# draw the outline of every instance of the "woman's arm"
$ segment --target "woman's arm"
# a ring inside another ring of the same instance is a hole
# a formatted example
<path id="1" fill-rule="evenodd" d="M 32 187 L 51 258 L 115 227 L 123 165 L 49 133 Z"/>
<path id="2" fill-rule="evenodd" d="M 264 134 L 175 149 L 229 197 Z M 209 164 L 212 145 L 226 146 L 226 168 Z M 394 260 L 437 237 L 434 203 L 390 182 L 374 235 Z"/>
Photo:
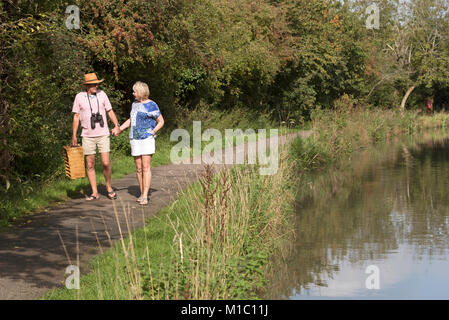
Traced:
<path id="1" fill-rule="evenodd" d="M 129 128 L 131 123 L 131 122 L 130 118 L 126 120 L 120 127 L 120 131 L 123 131 Z"/>
<path id="2" fill-rule="evenodd" d="M 153 134 L 157 134 L 155 133 L 160 130 L 162 128 L 164 124 L 164 120 L 162 116 L 162 113 L 156 120 L 157 124 L 155 128 L 153 130 Z"/>

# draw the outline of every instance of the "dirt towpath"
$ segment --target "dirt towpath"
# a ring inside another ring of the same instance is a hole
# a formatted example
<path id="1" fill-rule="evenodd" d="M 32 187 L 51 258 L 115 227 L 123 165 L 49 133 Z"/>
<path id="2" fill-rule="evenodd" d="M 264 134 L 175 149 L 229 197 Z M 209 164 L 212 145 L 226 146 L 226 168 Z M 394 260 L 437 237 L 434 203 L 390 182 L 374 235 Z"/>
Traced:
<path id="1" fill-rule="evenodd" d="M 112 184 L 118 194 L 118 199 L 114 201 L 107 199 L 105 189 L 100 189 L 101 196 L 99 200 L 86 202 L 83 198 L 71 200 L 59 205 L 20 219 L 12 227 L 0 232 L 0 299 L 37 299 L 49 290 L 64 286 L 66 276 L 65 271 L 70 264 L 79 265 L 81 274 L 87 273 L 90 259 L 101 253 L 99 243 L 105 249 L 110 247 L 108 237 L 114 240 L 121 239 L 113 206 L 116 206 L 122 231 L 126 234 L 126 225 L 122 208 L 131 208 L 129 217 L 131 230 L 143 225 L 143 217 L 151 217 L 174 200 L 180 192 L 198 179 L 204 170 L 204 164 L 172 164 L 152 168 L 151 200 L 148 206 L 139 206 L 135 200 L 140 193 L 135 174 L 130 174 L 120 179 L 114 180 Z M 304 137 L 310 135 L 310 130 L 279 137 L 279 146 L 299 135 Z M 237 152 L 248 149 L 248 144 L 244 148 L 234 147 Z M 214 165 L 215 172 L 225 165 Z"/>

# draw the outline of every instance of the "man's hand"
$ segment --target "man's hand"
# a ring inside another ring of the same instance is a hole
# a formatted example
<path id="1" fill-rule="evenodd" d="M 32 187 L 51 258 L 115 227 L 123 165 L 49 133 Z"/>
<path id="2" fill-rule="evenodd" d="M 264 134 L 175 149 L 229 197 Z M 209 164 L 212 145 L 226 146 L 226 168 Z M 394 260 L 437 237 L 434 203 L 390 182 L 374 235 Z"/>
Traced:
<path id="1" fill-rule="evenodd" d="M 77 140 L 76 136 L 74 137 L 72 137 L 72 139 L 71 146 L 74 147 L 78 146 Z"/>
<path id="2" fill-rule="evenodd" d="M 112 134 L 115 136 L 119 136 L 119 135 L 121 132 L 120 128 L 121 127 L 117 126 L 116 127 L 112 129 Z"/>
<path id="3" fill-rule="evenodd" d="M 72 134 L 72 139 L 71 146 L 74 147 L 78 146 L 77 138 L 77 134 L 79 122 L 79 115 L 78 113 L 74 113 L 73 117 Z"/>

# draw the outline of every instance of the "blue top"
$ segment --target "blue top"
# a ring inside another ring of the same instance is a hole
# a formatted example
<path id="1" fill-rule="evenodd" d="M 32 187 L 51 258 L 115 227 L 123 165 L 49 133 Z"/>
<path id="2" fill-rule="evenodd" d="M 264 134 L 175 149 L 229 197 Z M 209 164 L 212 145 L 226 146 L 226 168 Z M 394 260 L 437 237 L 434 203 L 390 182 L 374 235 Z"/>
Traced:
<path id="1" fill-rule="evenodd" d="M 158 106 L 154 101 L 150 101 L 146 103 L 143 103 L 135 101 L 132 105 L 132 109 L 130 115 L 131 122 L 131 126 L 129 134 L 130 139 L 142 140 L 147 138 L 151 136 L 151 132 L 156 126 L 156 120 L 161 113 Z"/>

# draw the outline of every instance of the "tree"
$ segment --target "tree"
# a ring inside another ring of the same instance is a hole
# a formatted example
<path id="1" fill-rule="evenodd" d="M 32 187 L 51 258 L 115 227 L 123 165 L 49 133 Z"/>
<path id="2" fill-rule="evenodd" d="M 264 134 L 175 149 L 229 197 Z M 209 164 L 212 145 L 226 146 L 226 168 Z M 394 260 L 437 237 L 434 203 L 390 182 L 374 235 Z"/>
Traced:
<path id="1" fill-rule="evenodd" d="M 361 25 L 356 15 L 338 2 L 306 0 L 285 0 L 279 2 L 286 8 L 289 27 L 293 40 L 292 47 L 294 51 L 293 59 L 289 60 L 277 75 L 275 84 L 272 88 L 272 104 L 276 107 L 280 120 L 285 120 L 309 116 L 311 110 L 318 106 L 326 108 L 332 108 L 335 100 L 346 94 L 359 97 L 364 91 L 363 76 L 365 71 L 366 51 L 362 40 Z"/>
<path id="2" fill-rule="evenodd" d="M 398 17 L 391 17 L 393 26 L 389 31 L 382 49 L 386 57 L 383 65 L 380 69 L 383 73 L 383 78 L 403 92 L 400 109 L 405 110 L 407 101 L 413 91 L 419 87 L 431 91 L 434 86 L 448 85 L 449 67 L 449 49 L 448 45 L 449 35 L 449 26 L 447 19 L 448 0 L 411 0 L 402 4 L 397 8 Z"/>

